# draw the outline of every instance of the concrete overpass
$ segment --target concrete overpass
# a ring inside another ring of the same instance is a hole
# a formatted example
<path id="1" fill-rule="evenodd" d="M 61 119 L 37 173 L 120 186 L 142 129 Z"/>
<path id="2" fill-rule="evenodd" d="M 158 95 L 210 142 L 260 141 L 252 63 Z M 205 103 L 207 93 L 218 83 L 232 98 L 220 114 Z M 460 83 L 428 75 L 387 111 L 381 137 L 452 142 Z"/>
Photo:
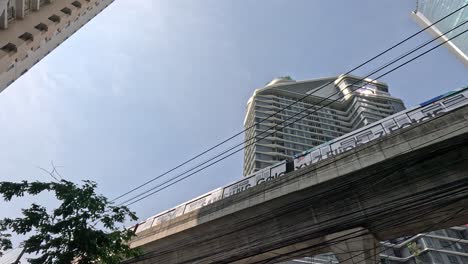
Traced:
<path id="1" fill-rule="evenodd" d="M 386 137 L 312 166 L 288 174 L 276 180 L 250 189 L 143 231 L 132 241 L 131 246 L 141 248 L 145 254 L 124 263 L 273 263 L 297 257 L 314 255 L 324 252 L 334 252 L 342 263 L 376 263 L 380 249 L 377 242 L 438 229 L 468 223 L 468 106 L 424 123 L 405 129 Z"/>

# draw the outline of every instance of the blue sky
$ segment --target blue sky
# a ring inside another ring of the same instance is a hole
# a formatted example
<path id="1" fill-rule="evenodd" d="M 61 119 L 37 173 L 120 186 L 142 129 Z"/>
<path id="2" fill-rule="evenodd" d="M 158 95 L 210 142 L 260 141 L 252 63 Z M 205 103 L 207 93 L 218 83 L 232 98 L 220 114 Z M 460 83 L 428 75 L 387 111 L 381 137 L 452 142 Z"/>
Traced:
<path id="1" fill-rule="evenodd" d="M 118 0 L 0 94 L 0 121 L 2 125 L 0 140 L 0 180 L 50 180 L 37 167 L 49 168 L 52 160 L 65 178 L 76 181 L 88 179 L 98 182 L 101 193 L 112 198 L 176 165 L 242 129 L 246 103 L 254 90 L 277 76 L 288 75 L 299 80 L 339 75 L 420 29 L 410 16 L 416 1 L 396 0 L 322 1 L 280 0 L 265 1 L 206 0 L 202 1 Z M 392 94 L 403 99 L 408 107 L 445 92 L 468 84 L 467 68 L 445 49 L 441 48 L 380 80 L 388 83 Z M 238 179 L 242 176 L 242 152 L 233 157 L 131 207 L 143 219 L 213 189 Z M 386 57 L 354 73 L 363 75 L 401 53 L 430 38 L 429 34 L 421 34 L 418 38 Z M 14 213 L 14 209 L 27 202 L 5 205 L 3 212 Z M 50 203 L 49 198 L 44 196 L 44 203 Z M 243 140 L 240 136 L 232 145 Z"/>

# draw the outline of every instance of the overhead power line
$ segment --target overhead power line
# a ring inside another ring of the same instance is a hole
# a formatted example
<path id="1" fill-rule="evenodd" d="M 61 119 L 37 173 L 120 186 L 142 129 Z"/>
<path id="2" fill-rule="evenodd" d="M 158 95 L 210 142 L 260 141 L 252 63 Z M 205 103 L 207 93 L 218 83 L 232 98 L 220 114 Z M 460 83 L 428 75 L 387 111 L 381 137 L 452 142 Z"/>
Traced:
<path id="1" fill-rule="evenodd" d="M 395 223 L 392 221 L 387 219 L 382 223 L 374 227 L 372 231 L 376 232 L 378 231 L 387 230 L 393 227 L 400 226 L 403 224 L 409 224 L 414 223 L 419 221 L 421 215 L 417 214 L 402 222 Z M 169 251 L 158 252 L 154 251 L 149 251 L 135 260 L 139 261 L 151 258 L 156 257 L 169 252 Z M 454 190 L 450 193 L 446 194 L 446 196 L 450 197 L 449 194 L 463 194 L 463 199 L 466 199 L 468 196 L 468 184 L 466 182 L 462 185 L 464 189 L 458 190 Z M 452 201 L 445 202 L 440 202 L 430 210 L 423 213 L 425 214 L 429 214 L 440 210 L 454 202 Z M 428 199 L 420 202 L 421 205 L 431 204 L 441 199 L 433 196 L 428 196 Z M 401 203 L 404 203 L 405 210 L 410 209 L 414 209 L 416 205 L 405 203 L 402 199 Z M 288 243 L 298 243 L 308 238 L 303 238 L 301 239 L 289 240 Z M 222 252 L 222 249 L 213 249 L 209 251 L 211 255 L 218 252 Z M 174 252 L 178 248 L 171 248 L 170 251 Z M 464 206 L 457 206 L 455 209 L 459 208 L 464 209 Z M 357 211 L 353 213 L 359 214 L 362 210 Z M 187 241 L 190 241 L 194 238 L 187 238 Z M 181 245 L 181 247 L 186 247 L 190 245 Z M 457 210 L 457 214 L 459 214 L 461 210 Z M 215 239 L 219 239 L 221 237 L 216 236 Z M 432 231 L 432 227 L 427 230 Z M 341 210 L 337 207 L 337 211 Z M 445 212 L 441 212 L 441 214 L 445 214 Z M 280 248 L 282 246 L 277 246 Z M 457 199 L 460 200 L 461 198 Z"/>
<path id="2" fill-rule="evenodd" d="M 396 200 L 403 208 L 399 210 L 405 210 L 414 209 L 421 206 L 425 206 L 433 203 L 438 202 L 437 206 L 433 206 L 432 212 L 433 211 L 442 209 L 454 202 L 455 200 L 446 201 L 440 199 L 444 199 L 446 197 L 453 197 L 453 195 L 458 195 L 462 194 L 464 195 L 457 198 L 453 198 L 459 200 L 468 198 L 468 182 L 465 180 L 459 184 L 454 186 L 451 191 L 441 190 L 440 195 L 436 195 L 426 194 L 425 198 L 416 203 L 411 203 L 405 202 L 405 199 Z M 386 222 L 391 223 L 391 221 L 384 222 L 376 229 L 372 231 L 387 230 L 393 226 L 400 225 L 404 223 L 410 224 L 409 223 L 419 222 L 419 215 L 417 215 L 404 222 L 400 222 L 396 224 L 388 225 L 384 225 Z M 144 254 L 143 259 L 148 259 L 165 253 L 153 251 Z M 363 211 L 368 211 L 369 208 L 365 208 L 353 213 L 358 214 Z M 218 249 L 213 248 L 209 253 L 216 253 Z M 342 211 L 342 208 L 336 208 L 337 211 Z M 300 242 L 300 240 L 288 241 L 291 242 Z M 171 251 L 177 250 L 177 248 L 170 248 Z M 187 241 L 191 241 L 193 238 L 187 238 Z M 139 258 L 134 261 L 139 261 L 143 258 Z M 382 207 L 382 205 L 374 207 L 378 208 Z M 181 245 L 179 246 L 184 247 L 189 245 Z M 414 196 L 414 194 L 410 194 L 409 197 Z M 376 173 L 376 177 L 378 177 L 379 173 Z M 387 203 L 383 205 L 384 207 L 388 205 Z M 215 238 L 219 238 L 215 233 Z M 416 220 L 412 222 L 411 219 Z M 464 206 L 460 207 L 464 209 Z M 425 212 L 426 214 L 431 212 Z M 430 227 L 429 230 L 433 230 Z M 441 214 L 445 214 L 444 212 Z"/>
<path id="3" fill-rule="evenodd" d="M 318 199 L 322 199 L 332 192 L 336 193 L 348 189 L 352 189 L 354 185 L 361 186 L 367 186 L 368 191 L 360 194 L 372 193 L 369 187 L 379 183 L 379 181 L 386 180 L 387 176 L 381 177 L 382 171 L 378 171 L 369 176 L 370 178 L 364 182 L 361 178 L 355 179 L 344 178 L 340 184 L 330 190 L 320 191 L 305 199 L 284 206 L 275 210 L 275 217 L 280 217 L 281 215 L 290 214 L 291 212 L 300 211 L 307 205 Z M 438 190 L 439 194 L 433 193 L 429 195 L 423 193 L 417 194 L 411 194 L 408 196 L 400 198 L 391 202 L 386 202 L 385 204 L 372 206 L 361 210 L 367 217 L 371 216 L 373 211 L 378 210 L 385 212 L 389 206 L 399 206 L 399 209 L 408 205 L 408 198 L 413 197 L 413 200 L 417 196 L 418 203 L 423 204 L 433 203 L 434 199 L 442 195 L 442 197 L 451 197 L 449 188 L 442 190 Z M 244 229 L 250 226 L 256 226 L 257 222 L 248 223 L 249 221 L 263 217 L 262 213 L 246 220 L 238 220 L 236 224 L 240 226 L 239 228 Z M 330 204 L 331 208 L 335 208 L 338 213 L 344 210 L 339 206 L 333 204 L 341 202 L 344 197 L 336 197 L 335 194 L 332 201 L 326 199 Z M 388 136 L 391 138 L 407 133 L 425 123 L 420 123 L 404 130 L 404 131 Z M 458 129 L 431 139 L 429 142 L 435 141 L 450 134 L 456 133 L 463 128 L 463 126 Z M 401 162 L 406 164 L 415 163 L 419 163 L 425 159 L 421 159 L 413 161 L 411 157 L 407 160 Z M 379 142 L 373 142 L 357 150 L 359 152 L 371 147 Z M 226 227 L 227 232 L 221 236 L 239 232 L 235 229 Z M 348 153 L 338 157 L 337 160 L 344 159 L 355 153 Z M 345 217 L 352 216 L 355 212 L 350 212 L 341 215 L 338 217 Z M 333 212 L 317 215 L 319 217 L 336 214 Z M 422 189 L 426 186 L 430 185 L 430 183 L 418 185 Z M 216 239 L 220 237 L 218 234 L 213 234 L 214 238 L 211 239 Z M 365 199 L 375 198 L 376 194 L 370 197 L 366 196 Z M 308 172 L 304 172 L 296 176 L 299 177 L 306 174 Z M 401 178 L 399 183 L 406 182 L 406 179 Z M 426 145 L 427 142 L 412 147 L 416 148 L 421 145 Z M 434 121 L 443 116 L 439 116 L 429 122 Z M 437 168 L 433 168 L 433 173 L 437 173 Z M 335 220 L 332 218 L 327 218 L 329 222 Z M 457 146 L 454 146 L 444 151 L 448 151 Z M 422 179 L 426 174 L 418 176 Z M 172 247 L 171 251 L 178 249 Z M 318 169 L 326 165 L 316 167 Z M 260 241 L 252 241 L 253 244 Z M 180 247 L 186 246 L 181 243 Z M 388 198 L 398 198 L 392 196 Z M 216 249 L 212 247 L 212 252 Z M 392 182 L 393 185 L 398 182 Z M 265 216 L 269 213 L 263 213 Z M 159 252 L 161 255 L 165 252 Z M 187 241 L 191 241 L 189 237 Z M 459 122 L 464 124 L 464 121 Z M 393 172 L 398 174 L 398 171 Z M 462 141 L 460 144 L 463 145 Z M 412 205 L 415 206 L 414 202 Z"/>
<path id="4" fill-rule="evenodd" d="M 125 204 L 128 206 L 133 204 L 159 192 L 213 165 L 241 151 L 245 148 L 275 133 L 274 131 L 253 142 L 222 157 L 220 157 L 239 146 L 245 144 L 243 143 L 239 144 L 220 154 L 200 164 L 195 167 L 176 176 L 150 189 L 122 202 L 121 205 Z M 464 31 L 420 54 L 412 58 L 377 77 L 377 79 L 383 77 L 432 51 L 449 41 L 454 39 L 467 32 L 468 30 Z M 313 113 L 335 102 L 342 98 L 337 98 L 313 111 L 280 128 L 284 128 L 299 121 Z M 279 124 L 277 124 L 273 127 L 268 129 L 269 130 L 274 129 L 283 123 L 310 109 L 315 106 L 312 106 L 290 117 Z M 384 68 L 405 57 L 415 52 L 417 49 L 414 50 L 387 64 Z M 420 46 L 419 49 L 440 37 L 436 37 L 430 41 Z M 362 82 L 367 76 L 366 77 L 346 87 L 352 86 L 359 82 Z M 201 168 L 185 176 L 186 173 L 192 171 L 200 166 Z M 451 31 L 467 23 L 468 21 L 465 21 L 464 23 L 452 29 Z M 330 98 L 324 98 L 321 102 L 328 100 Z M 214 161 L 202 167 L 201 166 L 211 161 Z M 381 70 L 382 68 L 372 73 L 372 74 Z M 251 141 L 250 139 L 245 142 Z M 353 91 L 357 89 L 356 87 Z"/>
<path id="5" fill-rule="evenodd" d="M 426 229 L 426 231 L 421 234 L 421 237 L 427 237 L 427 232 L 433 231 L 434 229 L 456 217 L 464 208 L 462 206 L 461 209 L 456 211 L 456 212 L 446 218 L 431 225 Z M 359 234 L 350 238 L 347 238 L 339 240 L 335 239 L 330 243 L 323 246 L 319 245 L 314 245 L 310 247 L 305 249 L 306 250 L 308 249 L 313 250 L 318 250 L 317 246 L 321 246 L 321 248 L 324 248 L 344 242 L 348 241 L 348 240 L 362 237 L 366 235 L 371 235 L 371 233 L 365 233 L 363 234 Z M 356 264 L 360 263 L 372 258 L 378 257 L 386 250 L 385 248 L 380 250 L 368 257 L 365 257 L 363 260 L 354 262 L 352 263 Z M 450 244 L 442 247 L 441 249 L 449 248 L 452 245 L 459 242 L 465 238 L 461 237 L 454 241 L 449 241 Z M 345 261 L 352 260 L 355 258 L 366 253 L 363 251 L 355 251 L 360 253 L 348 258 L 341 261 Z M 282 256 L 278 256 L 263 263 L 264 264 L 269 264 Z M 338 237 L 340 238 L 347 237 L 349 234 Z M 376 250 L 375 246 L 372 250 Z M 357 231 L 353 233 L 360 233 Z M 295 257 L 301 257 L 300 255 Z M 300 249 L 303 251 L 304 249 Z"/>
<path id="6" fill-rule="evenodd" d="M 368 77 L 391 65 L 407 56 L 424 47 L 446 34 L 462 26 L 468 22 L 468 21 L 463 22 L 465 23 L 459 25 L 443 34 L 442 35 L 424 43 L 410 51 L 402 55 L 381 67 L 377 70 L 353 83 L 345 87 L 347 88 L 363 81 Z M 181 177 L 186 174 L 194 170 L 239 147 L 255 139 L 256 138 L 250 138 L 243 142 L 238 144 L 211 158 L 195 166 L 190 169 L 185 171 L 162 183 L 150 189 L 153 190 Z M 316 104 L 313 105 L 293 115 L 262 132 L 256 136 L 261 136 L 269 130 L 273 130 L 284 123 L 309 110 L 313 108 L 319 104 L 326 101 L 341 92 L 337 92 L 325 98 L 324 98 Z M 242 148 L 235 151 L 224 158 L 216 161 L 189 175 L 189 176 L 201 171 L 238 152 L 262 140 L 275 133 L 274 131 L 259 139 L 242 147 Z M 280 128 L 281 129 L 291 125 L 337 101 L 344 97 L 344 94 L 342 96 L 318 108 L 304 116 Z M 124 204 L 128 202 L 144 195 L 148 190 L 121 203 Z M 378 77 L 378 79 L 401 67 L 400 66 Z M 354 89 L 355 90 L 359 89 L 359 87 Z M 454 36 L 456 37 L 460 35 Z"/>
<path id="7" fill-rule="evenodd" d="M 409 204 L 406 200 L 407 198 L 403 199 L 399 199 L 392 202 L 388 202 L 382 205 L 378 205 L 361 210 L 365 215 L 370 216 L 373 210 L 378 209 L 382 212 L 385 212 L 387 207 L 395 203 L 396 206 L 402 207 L 410 205 L 414 207 L 417 203 Z M 435 193 L 429 194 L 430 195 L 420 196 L 424 193 L 418 194 L 417 200 L 422 204 L 429 204 L 433 203 L 434 199 L 439 199 L 438 196 L 443 195 L 440 197 L 452 197 L 448 188 L 446 191 L 441 189 L 437 191 L 441 194 L 435 196 Z M 307 199 L 284 206 L 286 208 L 290 208 L 294 206 L 295 210 L 303 210 L 303 205 L 309 204 L 314 200 L 311 198 L 307 198 Z M 374 172 L 372 179 L 369 179 L 371 185 L 373 185 L 373 178 L 380 179 L 381 175 L 381 172 Z M 274 215 L 279 216 L 285 213 L 290 213 L 292 210 L 285 211 L 280 209 L 275 211 Z M 329 192 L 320 192 L 320 194 L 313 194 L 314 199 L 323 198 L 322 196 Z M 334 208 L 339 212 L 343 212 L 343 209 L 338 206 L 331 204 L 330 208 Z M 346 179 L 343 180 L 347 183 L 342 184 L 348 188 L 353 188 L 349 186 L 353 184 Z M 238 227 L 243 229 L 248 227 L 241 224 L 246 220 L 238 220 L 242 222 L 235 223 L 241 225 Z M 227 234 L 231 233 L 236 233 L 236 230 L 230 228 L 226 228 L 226 230 L 229 230 Z M 342 217 L 354 214 L 352 212 L 341 215 Z M 465 179 L 463 186 L 467 187 L 467 182 Z M 411 197 L 415 198 L 415 194 L 411 194 L 407 197 Z M 424 185 L 429 185 L 429 183 L 418 186 L 422 189 Z M 408 129 L 401 133 L 406 133 L 412 129 Z M 178 249 L 171 247 L 170 251 Z M 425 174 L 417 177 L 424 178 Z M 251 219 L 258 218 L 260 217 L 257 215 Z M 334 220 L 329 218 L 328 218 L 327 222 Z M 217 238 L 218 238 L 218 234 L 212 234 Z M 405 179 L 401 179 L 400 182 L 405 182 Z M 436 174 L 436 168 L 432 169 Z M 451 188 L 454 190 L 459 187 L 454 186 L 455 189 Z M 256 223 L 252 223 L 253 226 L 256 226 Z M 335 203 L 340 201 L 335 199 Z M 187 238 L 189 242 L 192 239 Z M 431 139 L 432 141 L 437 139 Z M 317 217 L 321 217 L 319 214 Z M 182 247 L 185 245 L 179 245 Z M 444 135 L 439 136 L 443 137 Z M 211 250 L 215 250 L 214 248 Z"/>
<path id="8" fill-rule="evenodd" d="M 157 180 L 191 162 L 211 151 L 228 142 L 247 131 L 253 128 L 258 124 L 262 123 L 268 120 L 287 108 L 300 102 L 309 97 L 313 93 L 307 94 L 292 103 L 270 115 L 264 118 L 250 126 L 228 138 L 211 147 L 189 159 L 170 169 L 161 174 L 126 192 L 122 194 L 111 200 L 111 201 L 115 201 Z M 381 52 L 375 56 L 369 59 L 345 73 L 344 75 L 349 74 L 392 50 L 423 32 L 429 28 L 435 25 L 466 7 L 468 4 L 465 5 L 457 9 L 426 27 L 411 35 L 387 49 Z M 315 92 L 333 83 L 333 81 L 331 81 L 317 88 Z"/>

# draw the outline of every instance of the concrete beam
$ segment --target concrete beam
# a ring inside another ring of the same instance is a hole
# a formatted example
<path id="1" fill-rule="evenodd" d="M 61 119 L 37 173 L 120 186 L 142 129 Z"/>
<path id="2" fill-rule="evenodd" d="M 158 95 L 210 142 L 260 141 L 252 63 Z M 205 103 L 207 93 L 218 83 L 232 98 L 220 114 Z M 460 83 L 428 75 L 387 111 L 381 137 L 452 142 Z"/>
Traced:
<path id="1" fill-rule="evenodd" d="M 468 220 L 468 176 L 468 108 L 465 107 L 419 126 L 402 130 L 371 144 L 364 145 L 334 158 L 288 174 L 279 179 L 250 189 L 141 232 L 130 246 L 141 248 L 146 253 L 139 258 L 125 263 L 261 263 L 272 262 L 330 251 L 329 242 L 334 237 L 357 230 L 367 230 L 371 233 L 360 240 L 335 246 L 333 250 L 354 258 L 359 257 L 345 251 L 349 248 L 354 248 L 370 257 L 374 240 L 386 240 L 466 223 Z"/>
<path id="2" fill-rule="evenodd" d="M 340 232 L 329 235 L 326 236 L 326 240 L 331 242 L 338 240 L 343 241 L 330 246 L 330 252 L 333 252 L 337 257 L 341 264 L 353 264 L 357 263 L 366 264 L 372 264 L 379 263 L 380 246 L 379 242 L 370 232 L 370 231 L 364 228 L 356 228 L 349 230 Z"/>

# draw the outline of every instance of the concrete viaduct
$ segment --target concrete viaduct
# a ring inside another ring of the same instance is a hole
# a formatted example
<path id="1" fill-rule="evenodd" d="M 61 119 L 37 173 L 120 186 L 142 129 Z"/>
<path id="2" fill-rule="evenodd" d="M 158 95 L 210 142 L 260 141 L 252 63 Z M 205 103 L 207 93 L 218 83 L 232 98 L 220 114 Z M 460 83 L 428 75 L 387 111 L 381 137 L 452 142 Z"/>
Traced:
<path id="1" fill-rule="evenodd" d="M 468 223 L 468 106 L 421 124 L 404 129 L 388 136 L 304 169 L 292 172 L 276 180 L 250 189 L 143 231 L 131 242 L 131 246 L 141 248 L 144 253 L 139 257 L 123 263 L 201 263 L 276 263 L 288 259 L 334 251 L 341 263 L 377 263 L 380 249 L 377 242 Z"/>

